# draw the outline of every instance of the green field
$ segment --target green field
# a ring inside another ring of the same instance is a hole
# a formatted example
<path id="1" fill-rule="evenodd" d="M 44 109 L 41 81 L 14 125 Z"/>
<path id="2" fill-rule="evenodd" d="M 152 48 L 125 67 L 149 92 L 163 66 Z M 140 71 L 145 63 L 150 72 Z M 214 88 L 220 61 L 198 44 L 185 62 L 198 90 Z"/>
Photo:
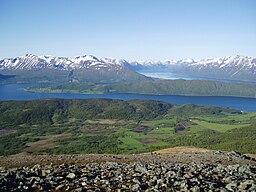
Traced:
<path id="1" fill-rule="evenodd" d="M 156 101 L 148 101 L 136 100 L 126 101 L 107 99 L 88 99 L 82 100 L 72 99 L 68 100 L 60 99 L 44 99 L 46 100 L 26 101 L 0 101 L 0 155 L 6 155 L 24 152 L 31 153 L 69 154 L 76 153 L 110 153 L 114 154 L 150 152 L 160 149 L 177 146 L 189 146 L 202 147 L 210 149 L 225 150 L 234 150 L 246 153 L 256 153 L 256 113 L 240 113 L 239 111 L 217 107 L 206 107 L 191 105 L 174 105 Z M 183 130 L 179 130 L 176 126 L 180 123 L 185 125 Z"/>
<path id="2" fill-rule="evenodd" d="M 223 132 L 227 132 L 225 131 L 231 130 L 236 128 L 240 128 L 245 127 L 251 125 L 249 124 L 244 124 L 244 122 L 239 124 L 230 124 L 216 123 L 212 123 L 205 121 L 194 120 L 193 122 L 197 123 L 198 125 L 199 126 L 194 126 L 190 129 L 192 130 L 195 128 L 193 127 L 198 127 L 200 129 L 207 129 Z"/>

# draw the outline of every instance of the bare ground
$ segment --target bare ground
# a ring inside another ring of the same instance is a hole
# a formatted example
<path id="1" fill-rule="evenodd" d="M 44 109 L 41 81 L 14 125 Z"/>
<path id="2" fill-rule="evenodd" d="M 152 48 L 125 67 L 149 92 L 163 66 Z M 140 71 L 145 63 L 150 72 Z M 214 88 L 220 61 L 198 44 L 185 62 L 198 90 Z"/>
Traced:
<path id="1" fill-rule="evenodd" d="M 154 138 L 142 138 L 140 139 L 139 140 L 139 141 L 146 144 L 149 143 L 154 143 L 159 142 L 159 140 Z"/>
<path id="2" fill-rule="evenodd" d="M 0 130 L 0 137 L 5 136 L 12 134 L 16 132 L 16 130 L 8 129 L 4 129 Z"/>
<path id="3" fill-rule="evenodd" d="M 32 152 L 39 151 L 44 149 L 56 147 L 57 146 L 56 141 L 59 141 L 64 139 L 68 137 L 68 135 L 66 134 L 61 134 L 57 135 L 52 135 L 46 138 L 42 138 L 41 140 L 35 142 L 27 143 L 26 146 L 29 147 L 25 150 L 28 152 Z"/>
<path id="4" fill-rule="evenodd" d="M 226 165 L 239 164 L 247 164 L 256 166 L 256 159 L 246 159 L 242 156 L 238 157 L 227 152 L 222 152 L 204 149 L 191 147 L 176 147 L 171 149 L 160 150 L 155 153 L 137 154 L 123 155 L 101 154 L 83 154 L 61 155 L 49 155 L 47 154 L 43 155 L 21 154 L 6 156 L 0 156 L 0 167 L 16 167 L 29 166 L 37 164 L 43 165 L 52 163 L 56 165 L 66 163 L 78 164 L 91 163 L 103 163 L 107 162 L 130 163 L 134 162 L 153 163 L 160 163 L 164 162 L 169 163 L 197 163 L 222 164 Z"/>
<path id="5" fill-rule="evenodd" d="M 210 150 L 203 148 L 198 148 L 190 146 L 183 146 L 181 147 L 176 147 L 164 149 L 156 151 L 155 152 L 159 154 L 169 154 L 178 153 L 182 152 L 180 153 L 187 152 L 206 152 L 210 151 Z"/>

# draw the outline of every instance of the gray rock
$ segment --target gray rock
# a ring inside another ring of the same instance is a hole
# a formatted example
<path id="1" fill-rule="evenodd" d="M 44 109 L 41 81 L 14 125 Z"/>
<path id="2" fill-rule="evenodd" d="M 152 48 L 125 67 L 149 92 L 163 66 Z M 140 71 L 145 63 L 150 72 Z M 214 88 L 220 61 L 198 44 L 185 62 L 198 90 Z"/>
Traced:
<path id="1" fill-rule="evenodd" d="M 73 191 L 77 192 L 82 192 L 83 190 L 83 188 L 78 188 Z"/>
<path id="2" fill-rule="evenodd" d="M 134 184 L 136 185 L 133 185 L 131 189 L 132 191 L 137 192 L 141 190 L 140 185 L 138 184 Z"/>
<path id="3" fill-rule="evenodd" d="M 64 185 L 62 184 L 60 185 L 58 185 L 55 189 L 56 191 L 60 190 L 64 188 Z"/>
<path id="4" fill-rule="evenodd" d="M 251 186 L 248 190 L 248 191 L 253 192 L 255 192 L 256 190 L 256 183 L 255 185 L 256 181 L 255 183 L 251 184 Z"/>
<path id="5" fill-rule="evenodd" d="M 134 170 L 137 172 L 139 172 L 143 174 L 147 173 L 147 169 L 143 166 L 139 164 L 135 164 Z"/>
<path id="6" fill-rule="evenodd" d="M 232 151 L 226 154 L 229 154 L 227 155 L 238 157 L 242 157 L 242 154 L 240 152 Z"/>
<path id="7" fill-rule="evenodd" d="M 43 175 L 41 176 L 46 176 L 51 173 L 51 171 L 47 169 L 48 170 L 43 169 L 41 173 Z"/>
<path id="8" fill-rule="evenodd" d="M 237 187 L 237 183 L 230 183 L 226 185 L 226 189 L 230 191 L 236 191 Z"/>
<path id="9" fill-rule="evenodd" d="M 242 173 L 250 173 L 251 172 L 250 168 L 246 165 L 242 165 L 238 168 L 238 172 L 241 174 Z"/>
<path id="10" fill-rule="evenodd" d="M 73 173 L 69 173 L 66 177 L 70 179 L 73 179 L 77 176 Z"/>
<path id="11" fill-rule="evenodd" d="M 194 192 L 200 192 L 200 187 L 199 186 L 195 186 L 191 188 L 191 191 Z"/>
<path id="12" fill-rule="evenodd" d="M 255 191 L 255 166 L 238 164 L 234 165 L 230 165 L 203 163 L 196 163 L 198 162 L 184 164 L 160 162 L 154 160 L 152 163 L 115 163 L 111 162 L 96 164 L 98 163 L 92 163 L 81 165 L 72 165 L 66 164 L 53 166 L 42 165 L 38 165 L 31 167 L 24 167 L 17 169 L 0 168 L 0 183 L 0 191 L 52 191 L 57 190 L 62 191 L 66 190 L 71 191 L 81 191 L 82 188 L 85 191 L 113 191 L 118 189 L 130 191 L 190 191 L 220 191 L 224 192 L 231 191 Z M 166 155 L 166 158 L 172 158 L 172 155 Z M 206 158 L 203 154 L 200 158 Z M 41 169 L 41 174 L 37 174 Z M 160 154 L 157 158 L 161 158 Z M 12 185 L 7 184 L 12 182 Z"/>

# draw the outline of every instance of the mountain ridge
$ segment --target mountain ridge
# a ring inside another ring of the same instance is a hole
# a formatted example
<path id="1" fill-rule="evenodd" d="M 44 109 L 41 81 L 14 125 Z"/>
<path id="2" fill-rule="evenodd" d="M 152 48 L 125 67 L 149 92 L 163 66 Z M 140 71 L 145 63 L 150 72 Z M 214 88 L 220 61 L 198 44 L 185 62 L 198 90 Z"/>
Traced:
<path id="1" fill-rule="evenodd" d="M 68 57 L 41 56 L 37 56 L 32 54 L 27 54 L 21 57 L 11 58 L 7 58 L 0 61 L 0 73 L 4 75 L 15 75 L 16 81 L 21 82 L 36 82 L 40 81 L 53 82 L 92 82 L 105 83 L 125 81 L 132 81 L 148 80 L 152 79 L 136 72 L 128 67 L 128 63 L 124 60 L 112 58 L 98 58 L 92 55 L 88 55 L 80 56 L 74 58 Z"/>
<path id="2" fill-rule="evenodd" d="M 93 66 L 98 70 L 107 66 L 113 65 L 117 68 L 124 65 L 125 64 L 125 60 L 120 59 L 108 58 L 98 58 L 92 55 L 86 55 L 74 57 L 75 58 L 69 57 L 58 57 L 46 55 L 42 56 L 39 56 L 31 54 L 27 54 L 25 55 L 20 57 L 12 58 L 7 58 L 0 60 L 0 70 L 6 69 L 15 70 L 28 70 L 38 68 L 54 68 L 66 70 L 75 69 L 79 69 L 93 67 Z"/>
<path id="3" fill-rule="evenodd" d="M 83 68 L 85 64 L 89 65 L 106 64 L 110 64 L 119 66 L 126 65 L 137 66 L 135 65 L 148 66 L 152 66 L 161 65 L 165 66 L 179 64 L 187 64 L 191 66 L 207 65 L 213 63 L 218 64 L 222 69 L 226 63 L 230 65 L 235 64 L 236 67 L 239 64 L 249 64 L 249 67 L 252 67 L 256 65 L 256 58 L 252 57 L 239 55 L 233 56 L 227 56 L 214 58 L 204 59 L 197 59 L 189 58 L 179 59 L 173 60 L 175 59 L 163 60 L 150 60 L 152 59 L 144 60 L 129 60 L 106 57 L 99 58 L 93 55 L 85 55 L 74 57 L 69 57 L 55 56 L 47 55 L 39 56 L 32 54 L 27 54 L 19 57 L 11 58 L 5 58 L 0 61 L 0 70 L 8 68 L 13 69 L 17 69 L 22 66 L 18 65 L 29 61 L 33 63 L 38 62 L 44 62 L 47 64 L 51 64 L 55 67 L 60 67 L 60 68 L 64 67 L 64 69 L 69 68 Z M 256 73 L 256 70 L 253 72 Z M 33 65 L 30 67 L 34 67 Z"/>
<path id="4" fill-rule="evenodd" d="M 141 71 L 145 71 L 152 72 L 156 70 L 159 72 L 167 72 L 191 76 L 195 77 L 206 78 L 225 79 L 247 81 L 256 81 L 256 58 L 245 56 L 235 55 L 237 56 L 229 56 L 207 59 L 195 60 L 190 58 L 184 59 L 175 60 L 155 61 L 149 61 L 151 62 L 143 61 L 139 62 L 133 61 L 129 61 L 133 69 L 138 72 Z"/>
<path id="5" fill-rule="evenodd" d="M 235 55 L 237 56 L 229 56 L 207 59 L 197 60 L 190 58 L 174 60 L 156 61 L 152 60 L 140 61 L 136 61 L 112 58 L 107 57 L 99 58 L 92 55 L 86 55 L 74 57 L 58 57 L 45 55 L 43 56 L 38 56 L 31 54 L 27 54 L 23 56 L 14 58 L 8 58 L 0 60 L 0 74 L 6 72 L 7 75 L 12 74 L 9 72 L 34 70 L 51 69 L 62 71 L 70 71 L 75 70 L 79 73 L 82 71 L 92 72 L 98 71 L 96 75 L 100 75 L 102 71 L 108 73 L 113 72 L 111 76 L 117 75 L 119 77 L 114 80 L 109 80 L 110 77 L 105 78 L 103 82 L 110 81 L 110 82 L 119 81 L 120 78 L 125 77 L 124 73 L 128 72 L 130 76 L 137 76 L 135 80 L 146 80 L 146 77 L 136 73 L 144 70 L 149 71 L 153 71 L 168 72 L 193 76 L 196 77 L 209 77 L 219 79 L 226 79 L 251 81 L 256 81 L 256 58 L 245 56 Z M 129 78 L 122 79 L 125 81 L 134 78 Z"/>

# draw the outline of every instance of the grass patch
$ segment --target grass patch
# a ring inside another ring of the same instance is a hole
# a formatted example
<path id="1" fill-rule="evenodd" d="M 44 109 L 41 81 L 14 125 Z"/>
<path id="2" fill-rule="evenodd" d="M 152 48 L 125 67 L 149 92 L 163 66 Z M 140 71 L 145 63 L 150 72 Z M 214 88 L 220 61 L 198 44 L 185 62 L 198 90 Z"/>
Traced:
<path id="1" fill-rule="evenodd" d="M 193 122 L 197 123 L 199 126 L 196 127 L 196 131 L 197 130 L 201 128 L 204 129 L 209 129 L 222 132 L 225 132 L 229 130 L 233 130 L 232 129 L 244 127 L 250 125 L 248 124 L 233 124 L 235 125 L 227 124 L 211 123 L 205 121 L 201 121 L 195 120 Z M 191 126 L 191 130 L 195 129 L 194 128 L 194 126 Z"/>

